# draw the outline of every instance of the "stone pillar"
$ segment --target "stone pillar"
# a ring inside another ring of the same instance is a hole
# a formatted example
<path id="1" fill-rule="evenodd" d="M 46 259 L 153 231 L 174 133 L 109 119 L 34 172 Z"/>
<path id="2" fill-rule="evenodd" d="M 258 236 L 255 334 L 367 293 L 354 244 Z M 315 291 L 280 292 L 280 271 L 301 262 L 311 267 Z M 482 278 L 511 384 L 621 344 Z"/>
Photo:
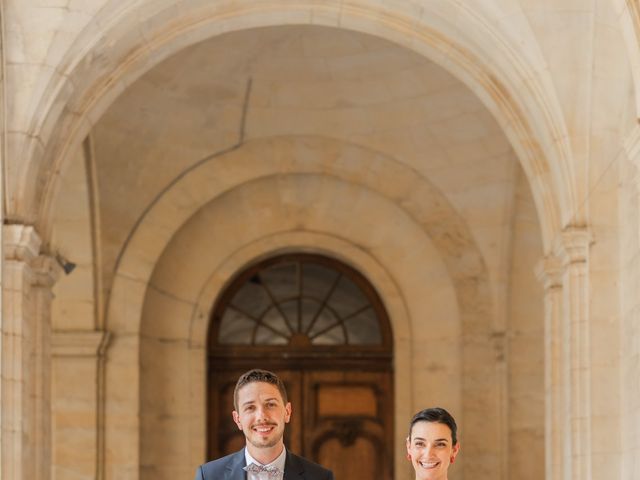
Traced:
<path id="1" fill-rule="evenodd" d="M 564 423 L 563 413 L 562 354 L 563 341 L 562 332 L 562 271 L 560 259 L 554 256 L 547 256 L 537 266 L 536 273 L 544 288 L 545 317 L 544 322 L 545 354 L 545 480 L 563 480 L 563 460 L 566 455 L 563 450 L 567 444 L 562 440 L 567 434 Z"/>
<path id="2" fill-rule="evenodd" d="M 100 331 L 62 331 L 53 333 L 52 341 L 53 366 L 52 405 L 54 449 L 53 474 L 54 479 L 70 478 L 87 480 L 101 478 L 102 447 L 101 443 L 102 413 L 101 370 L 101 361 L 109 338 L 107 333 Z M 68 401 L 73 397 L 73 402 Z"/>
<path id="3" fill-rule="evenodd" d="M 57 265 L 52 259 L 39 255 L 41 241 L 33 227 L 24 225 L 5 225 L 3 229 L 3 294 L 1 331 L 2 343 L 0 348 L 2 373 L 1 382 L 0 429 L 2 436 L 0 477 L 4 480 L 20 480 L 25 479 L 48 480 L 50 471 L 50 427 L 49 390 L 50 386 L 49 355 L 49 340 L 51 289 L 57 276 Z"/>
<path id="4" fill-rule="evenodd" d="M 558 251 L 562 260 L 563 304 L 562 341 L 562 382 L 564 386 L 563 407 L 560 415 L 566 420 L 564 434 L 565 441 L 564 478 L 574 480 L 591 480 L 591 367 L 589 309 L 589 254 L 590 234 L 586 228 L 571 227 L 562 233 Z"/>
<path id="5" fill-rule="evenodd" d="M 34 385 L 35 389 L 35 413 L 34 417 L 35 425 L 35 442 L 36 448 L 35 457 L 36 479 L 48 480 L 51 475 L 51 352 L 50 346 L 51 330 L 51 305 L 53 298 L 52 289 L 62 270 L 56 260 L 49 256 L 40 255 L 33 263 L 34 281 L 32 288 L 35 307 L 35 347 L 32 362 L 35 369 Z"/>

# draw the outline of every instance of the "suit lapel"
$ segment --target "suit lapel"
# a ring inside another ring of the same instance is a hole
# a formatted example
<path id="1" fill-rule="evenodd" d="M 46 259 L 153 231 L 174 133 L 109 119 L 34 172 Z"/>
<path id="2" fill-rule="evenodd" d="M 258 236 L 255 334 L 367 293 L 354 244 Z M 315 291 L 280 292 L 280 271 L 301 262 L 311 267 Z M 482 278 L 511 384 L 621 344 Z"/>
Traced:
<path id="1" fill-rule="evenodd" d="M 246 480 L 246 473 L 243 468 L 246 464 L 245 460 L 244 449 L 243 449 L 233 455 L 226 467 L 225 472 L 225 480 Z"/>
<path id="2" fill-rule="evenodd" d="M 283 480 L 300 480 L 304 479 L 304 467 L 302 463 L 297 457 L 288 451 L 287 450 L 285 465 L 285 470 Z"/>

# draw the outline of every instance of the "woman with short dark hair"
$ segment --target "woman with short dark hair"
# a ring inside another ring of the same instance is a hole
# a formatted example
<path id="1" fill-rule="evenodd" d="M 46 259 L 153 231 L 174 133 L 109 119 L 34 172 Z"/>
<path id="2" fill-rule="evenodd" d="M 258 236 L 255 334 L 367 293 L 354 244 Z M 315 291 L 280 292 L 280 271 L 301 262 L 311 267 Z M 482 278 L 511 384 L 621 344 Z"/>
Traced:
<path id="1" fill-rule="evenodd" d="M 412 463 L 415 473 L 415 480 L 447 480 L 448 468 L 455 460 L 460 448 L 457 436 L 457 426 L 454 419 L 446 410 L 437 407 L 423 410 L 415 414 L 410 423 L 409 434 L 406 443 L 408 460 Z"/>

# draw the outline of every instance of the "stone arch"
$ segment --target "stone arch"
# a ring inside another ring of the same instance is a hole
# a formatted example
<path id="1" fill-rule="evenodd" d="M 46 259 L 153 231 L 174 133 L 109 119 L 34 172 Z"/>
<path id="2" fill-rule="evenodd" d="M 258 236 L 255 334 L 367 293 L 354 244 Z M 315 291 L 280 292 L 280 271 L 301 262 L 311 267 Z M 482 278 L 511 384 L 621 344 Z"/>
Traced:
<path id="1" fill-rule="evenodd" d="M 247 142 L 243 147 L 199 164 L 175 181 L 156 201 L 147 212 L 118 257 L 112 297 L 109 303 L 116 309 L 120 302 L 118 286 L 122 280 L 135 282 L 144 285 L 148 284 L 158 259 L 175 233 L 195 212 L 216 197 L 242 184 L 263 177 L 293 174 L 316 174 L 325 175 L 363 186 L 401 205 L 427 233 L 440 253 L 460 293 L 460 298 L 471 299 L 474 307 L 470 314 L 468 327 L 473 330 L 474 324 L 484 329 L 488 325 L 490 312 L 486 268 L 481 255 L 464 222 L 442 194 L 416 171 L 387 156 L 363 147 L 324 138 L 303 136 L 299 137 L 274 137 Z M 107 315 L 108 324 L 125 325 L 128 331 L 139 331 L 140 318 L 137 310 L 121 319 L 119 311 L 110 309 Z M 394 178 L 394 182 L 385 182 L 386 178 Z"/>
<path id="2" fill-rule="evenodd" d="M 246 264 L 265 255 L 294 251 L 308 251 L 338 258 L 355 267 L 370 279 L 378 292 L 383 292 L 387 308 L 394 321 L 397 351 L 394 360 L 397 375 L 402 377 L 396 381 L 396 398 L 406 399 L 413 398 L 412 384 L 407 377 L 411 369 L 411 329 L 408 310 L 398 286 L 391 274 L 374 256 L 348 241 L 337 236 L 325 233 L 309 231 L 281 231 L 256 240 L 238 249 L 217 266 L 205 283 L 188 309 L 192 312 L 189 320 L 187 336 L 190 353 L 188 357 L 191 388 L 199 394 L 190 396 L 188 409 L 200 419 L 205 417 L 206 359 L 206 342 L 211 306 L 229 278 Z M 185 421 L 188 438 L 184 460 L 189 469 L 201 462 L 205 455 L 206 424 L 200 421 Z M 412 414 L 410 402 L 396 402 L 396 425 L 395 438 L 403 438 L 406 420 Z M 396 442 L 396 457 L 402 454 L 403 442 Z M 142 439 L 143 450 L 149 441 Z M 150 379 L 142 379 L 143 391 L 145 383 Z M 163 452 L 153 452 L 161 457 Z"/>
<path id="3" fill-rule="evenodd" d="M 324 178 L 329 182 L 341 182 L 372 192 L 399 208 L 419 227 L 438 253 L 452 283 L 463 333 L 461 338 L 462 362 L 467 380 L 463 379 L 464 409 L 471 411 L 482 408 L 482 402 L 476 402 L 481 385 L 470 377 L 487 378 L 497 372 L 492 361 L 482 364 L 473 363 L 479 352 L 495 362 L 491 322 L 491 305 L 488 276 L 484 262 L 475 243 L 462 220 L 441 193 L 415 171 L 391 158 L 365 148 L 325 138 L 307 137 L 281 137 L 252 141 L 211 161 L 202 163 L 172 184 L 150 209 L 127 245 L 117 269 L 107 316 L 107 329 L 113 333 L 114 341 L 110 349 L 107 373 L 107 396 L 113 387 L 118 392 L 122 376 L 130 371 L 139 355 L 140 344 L 146 337 L 141 321 L 145 310 L 145 300 L 163 254 L 174 237 L 195 213 L 214 200 L 246 185 L 261 181 L 286 182 L 291 175 Z M 125 396 L 118 397 L 113 408 L 121 413 L 128 409 L 133 419 L 137 417 L 139 391 L 130 388 Z M 486 411 L 474 425 L 467 428 L 468 438 L 498 426 Z M 128 434 L 138 439 L 138 430 L 132 427 Z M 176 290 L 171 297 L 186 299 L 182 293 Z M 145 368 L 132 374 L 140 381 Z M 314 158 L 299 154 L 303 151 L 316 153 Z M 376 164 L 375 174 L 366 169 Z M 383 181 L 393 176 L 394 182 Z"/>
<path id="4" fill-rule="evenodd" d="M 169 471 L 188 457 L 189 446 L 156 448 L 156 439 L 164 432 L 190 425 L 194 430 L 188 436 L 192 449 L 201 454 L 189 466 L 202 462 L 202 425 L 188 420 L 195 414 L 204 419 L 203 395 L 192 396 L 188 407 L 176 392 L 188 390 L 186 376 L 177 374 L 187 355 L 191 365 L 186 369 L 191 387 L 203 393 L 207 327 L 213 301 L 233 273 L 261 255 L 298 249 L 328 253 L 357 268 L 371 280 L 389 310 L 394 336 L 397 405 L 403 407 L 396 409 L 396 456 L 401 455 L 407 417 L 422 403 L 444 398 L 456 412 L 468 408 L 463 399 L 462 361 L 457 354 L 462 345 L 460 334 L 462 326 L 454 286 L 438 253 L 419 224 L 396 204 L 365 187 L 324 175 L 312 174 L 287 174 L 261 177 L 241 184 L 204 206 L 177 232 L 159 259 L 145 294 L 140 338 L 141 384 L 141 464 L 159 469 L 149 472 L 150 478 Z M 351 211 L 338 213 L 336 218 L 308 213 L 329 202 L 336 190 L 342 190 L 348 198 L 354 199 L 352 227 L 345 225 L 345 218 L 352 216 Z M 425 369 L 439 362 L 441 370 L 435 368 L 429 381 L 418 382 Z M 260 224 L 255 228 L 246 225 L 247 216 Z M 256 208 L 256 204 L 267 204 L 268 215 Z M 435 388 L 444 379 L 449 379 L 450 387 Z M 437 337 L 414 351 L 414 344 L 429 341 L 430 336 Z M 376 222 L 362 213 L 376 211 Z M 314 195 L 304 195 L 305 190 L 315 185 Z M 418 383 L 429 383 L 429 388 L 418 389 Z M 402 470 L 403 464 L 398 462 L 396 473 Z M 409 268 L 405 275 L 398 274 L 403 268 Z M 293 197 L 301 200 L 294 204 L 289 200 Z M 439 358 L 448 352 L 447 362 Z M 165 463 L 172 456 L 175 464 Z"/>
<path id="5" fill-rule="evenodd" d="M 566 128 L 541 56 L 534 53 L 515 51 L 512 46 L 525 41 L 511 36 L 532 35 L 526 28 L 503 31 L 492 27 L 487 12 L 474 11 L 470 6 L 458 5 L 451 11 L 440 11 L 437 6 L 407 2 L 386 10 L 377 2 L 349 6 L 337 1 L 319 3 L 301 0 L 286 4 L 267 2 L 217 2 L 200 7 L 195 2 L 182 5 L 156 5 L 150 1 L 144 2 L 129 13 L 109 3 L 85 29 L 63 59 L 58 74 L 53 76 L 36 106 L 28 132 L 16 144 L 16 157 L 28 159 L 19 174 L 19 190 L 11 196 L 22 200 L 9 205 L 12 217 L 36 221 L 46 237 L 49 215 L 46 206 L 57 187 L 57 170 L 68 154 L 69 148 L 80 141 L 110 103 L 135 79 L 166 57 L 186 46 L 220 33 L 253 27 L 292 24 L 308 24 L 350 29 L 378 36 L 415 50 L 447 69 L 470 87 L 494 115 L 512 143 L 530 183 L 539 214 L 546 249 L 550 246 L 554 234 L 577 208 Z"/>

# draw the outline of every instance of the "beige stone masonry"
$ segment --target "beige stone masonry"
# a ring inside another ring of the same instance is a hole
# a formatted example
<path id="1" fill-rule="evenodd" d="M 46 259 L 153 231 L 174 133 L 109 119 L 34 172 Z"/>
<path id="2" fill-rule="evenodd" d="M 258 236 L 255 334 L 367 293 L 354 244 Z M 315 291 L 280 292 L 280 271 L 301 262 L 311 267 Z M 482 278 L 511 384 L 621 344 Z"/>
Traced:
<path id="1" fill-rule="evenodd" d="M 571 227 L 564 230 L 560 236 L 556 251 L 562 262 L 562 313 L 561 330 L 562 346 L 560 367 L 562 395 L 561 416 L 565 447 L 563 451 L 563 479 L 568 480 L 591 480 L 591 365 L 589 309 L 589 247 L 591 240 L 591 235 L 587 228 Z"/>
<path id="2" fill-rule="evenodd" d="M 51 351 L 50 347 L 51 325 L 51 307 L 54 297 L 52 290 L 54 285 L 61 275 L 62 269 L 57 260 L 47 255 L 40 255 L 33 261 L 34 282 L 33 286 L 35 307 L 35 351 L 33 357 L 33 362 L 35 370 L 34 380 L 35 392 L 35 442 L 36 446 L 34 463 L 36 471 L 35 478 L 40 479 L 50 479 L 51 451 Z"/>
<path id="3" fill-rule="evenodd" d="M 53 376 L 52 390 L 53 450 L 53 478 L 63 478 L 90 479 L 101 478 L 104 461 L 101 447 L 103 440 L 103 395 L 102 386 L 104 354 L 110 338 L 109 332 L 97 331 L 54 332 L 52 336 Z"/>
<path id="4" fill-rule="evenodd" d="M 629 159 L 636 160 L 640 158 L 640 125 L 636 124 L 628 135 L 624 142 L 624 149 Z"/>
<path id="5" fill-rule="evenodd" d="M 561 376 L 562 350 L 562 333 L 561 329 L 562 315 L 562 267 L 560 259 L 554 256 L 548 256 L 541 260 L 536 269 L 537 278 L 544 284 L 545 324 L 545 479 L 550 480 L 561 480 L 563 476 L 562 468 L 564 443 L 562 437 L 563 433 L 562 424 L 562 380 Z"/>
<path id="6" fill-rule="evenodd" d="M 621 296 L 622 323 L 619 335 L 621 351 L 621 382 L 626 388 L 621 398 L 621 414 L 624 419 L 621 423 L 622 461 L 620 466 L 621 478 L 640 478 L 640 446 L 638 429 L 640 425 L 640 364 L 640 303 L 638 299 L 638 291 L 640 284 L 640 220 L 637 212 L 640 205 L 640 125 L 636 123 L 624 142 L 626 156 L 625 167 L 620 174 L 619 181 L 622 188 L 621 194 L 622 206 L 620 217 L 624 218 L 625 226 L 620 241 L 623 247 L 623 254 L 621 258 Z"/>
<path id="7" fill-rule="evenodd" d="M 538 264 L 536 272 L 545 289 L 545 476 L 546 480 L 589 480 L 591 476 L 591 425 L 592 421 L 591 402 L 591 347 L 589 321 L 589 250 L 591 235 L 587 228 L 571 227 L 562 232 L 556 245 L 555 253 L 546 257 Z"/>
<path id="8" fill-rule="evenodd" d="M 53 332 L 51 341 L 52 355 L 55 357 L 88 357 L 93 358 L 103 354 L 102 352 L 108 343 L 109 333 L 101 331 L 76 331 L 72 332 L 65 331 L 61 332 Z"/>
<path id="9" fill-rule="evenodd" d="M 4 257 L 3 270 L 2 356 L 2 392 L 0 418 L 2 432 L 1 477 L 8 480 L 28 478 L 47 480 L 50 472 L 50 359 L 49 338 L 51 302 L 52 298 L 51 289 L 61 270 L 55 260 L 50 257 L 39 255 L 41 241 L 33 226 L 17 225 L 3 226 Z"/>
<path id="10" fill-rule="evenodd" d="M 619 20 L 621 30 L 624 36 L 627 56 L 631 73 L 633 77 L 636 88 L 640 85 L 640 6 L 636 0 L 612 0 L 616 14 Z M 636 117 L 640 117 L 640 95 L 636 95 L 635 103 Z"/>
<path id="11" fill-rule="evenodd" d="M 34 408 L 33 393 L 34 395 L 33 368 L 29 361 L 34 348 L 33 343 L 34 310 L 31 303 L 27 301 L 34 278 L 30 263 L 37 257 L 40 245 L 40 240 L 33 227 L 19 225 L 3 226 L 4 256 L 3 271 L 2 354 L 2 394 L 0 416 L 2 434 L 1 457 L 2 479 L 18 480 L 35 476 L 34 462 L 25 460 L 35 455 L 34 420 L 30 413 Z"/>

